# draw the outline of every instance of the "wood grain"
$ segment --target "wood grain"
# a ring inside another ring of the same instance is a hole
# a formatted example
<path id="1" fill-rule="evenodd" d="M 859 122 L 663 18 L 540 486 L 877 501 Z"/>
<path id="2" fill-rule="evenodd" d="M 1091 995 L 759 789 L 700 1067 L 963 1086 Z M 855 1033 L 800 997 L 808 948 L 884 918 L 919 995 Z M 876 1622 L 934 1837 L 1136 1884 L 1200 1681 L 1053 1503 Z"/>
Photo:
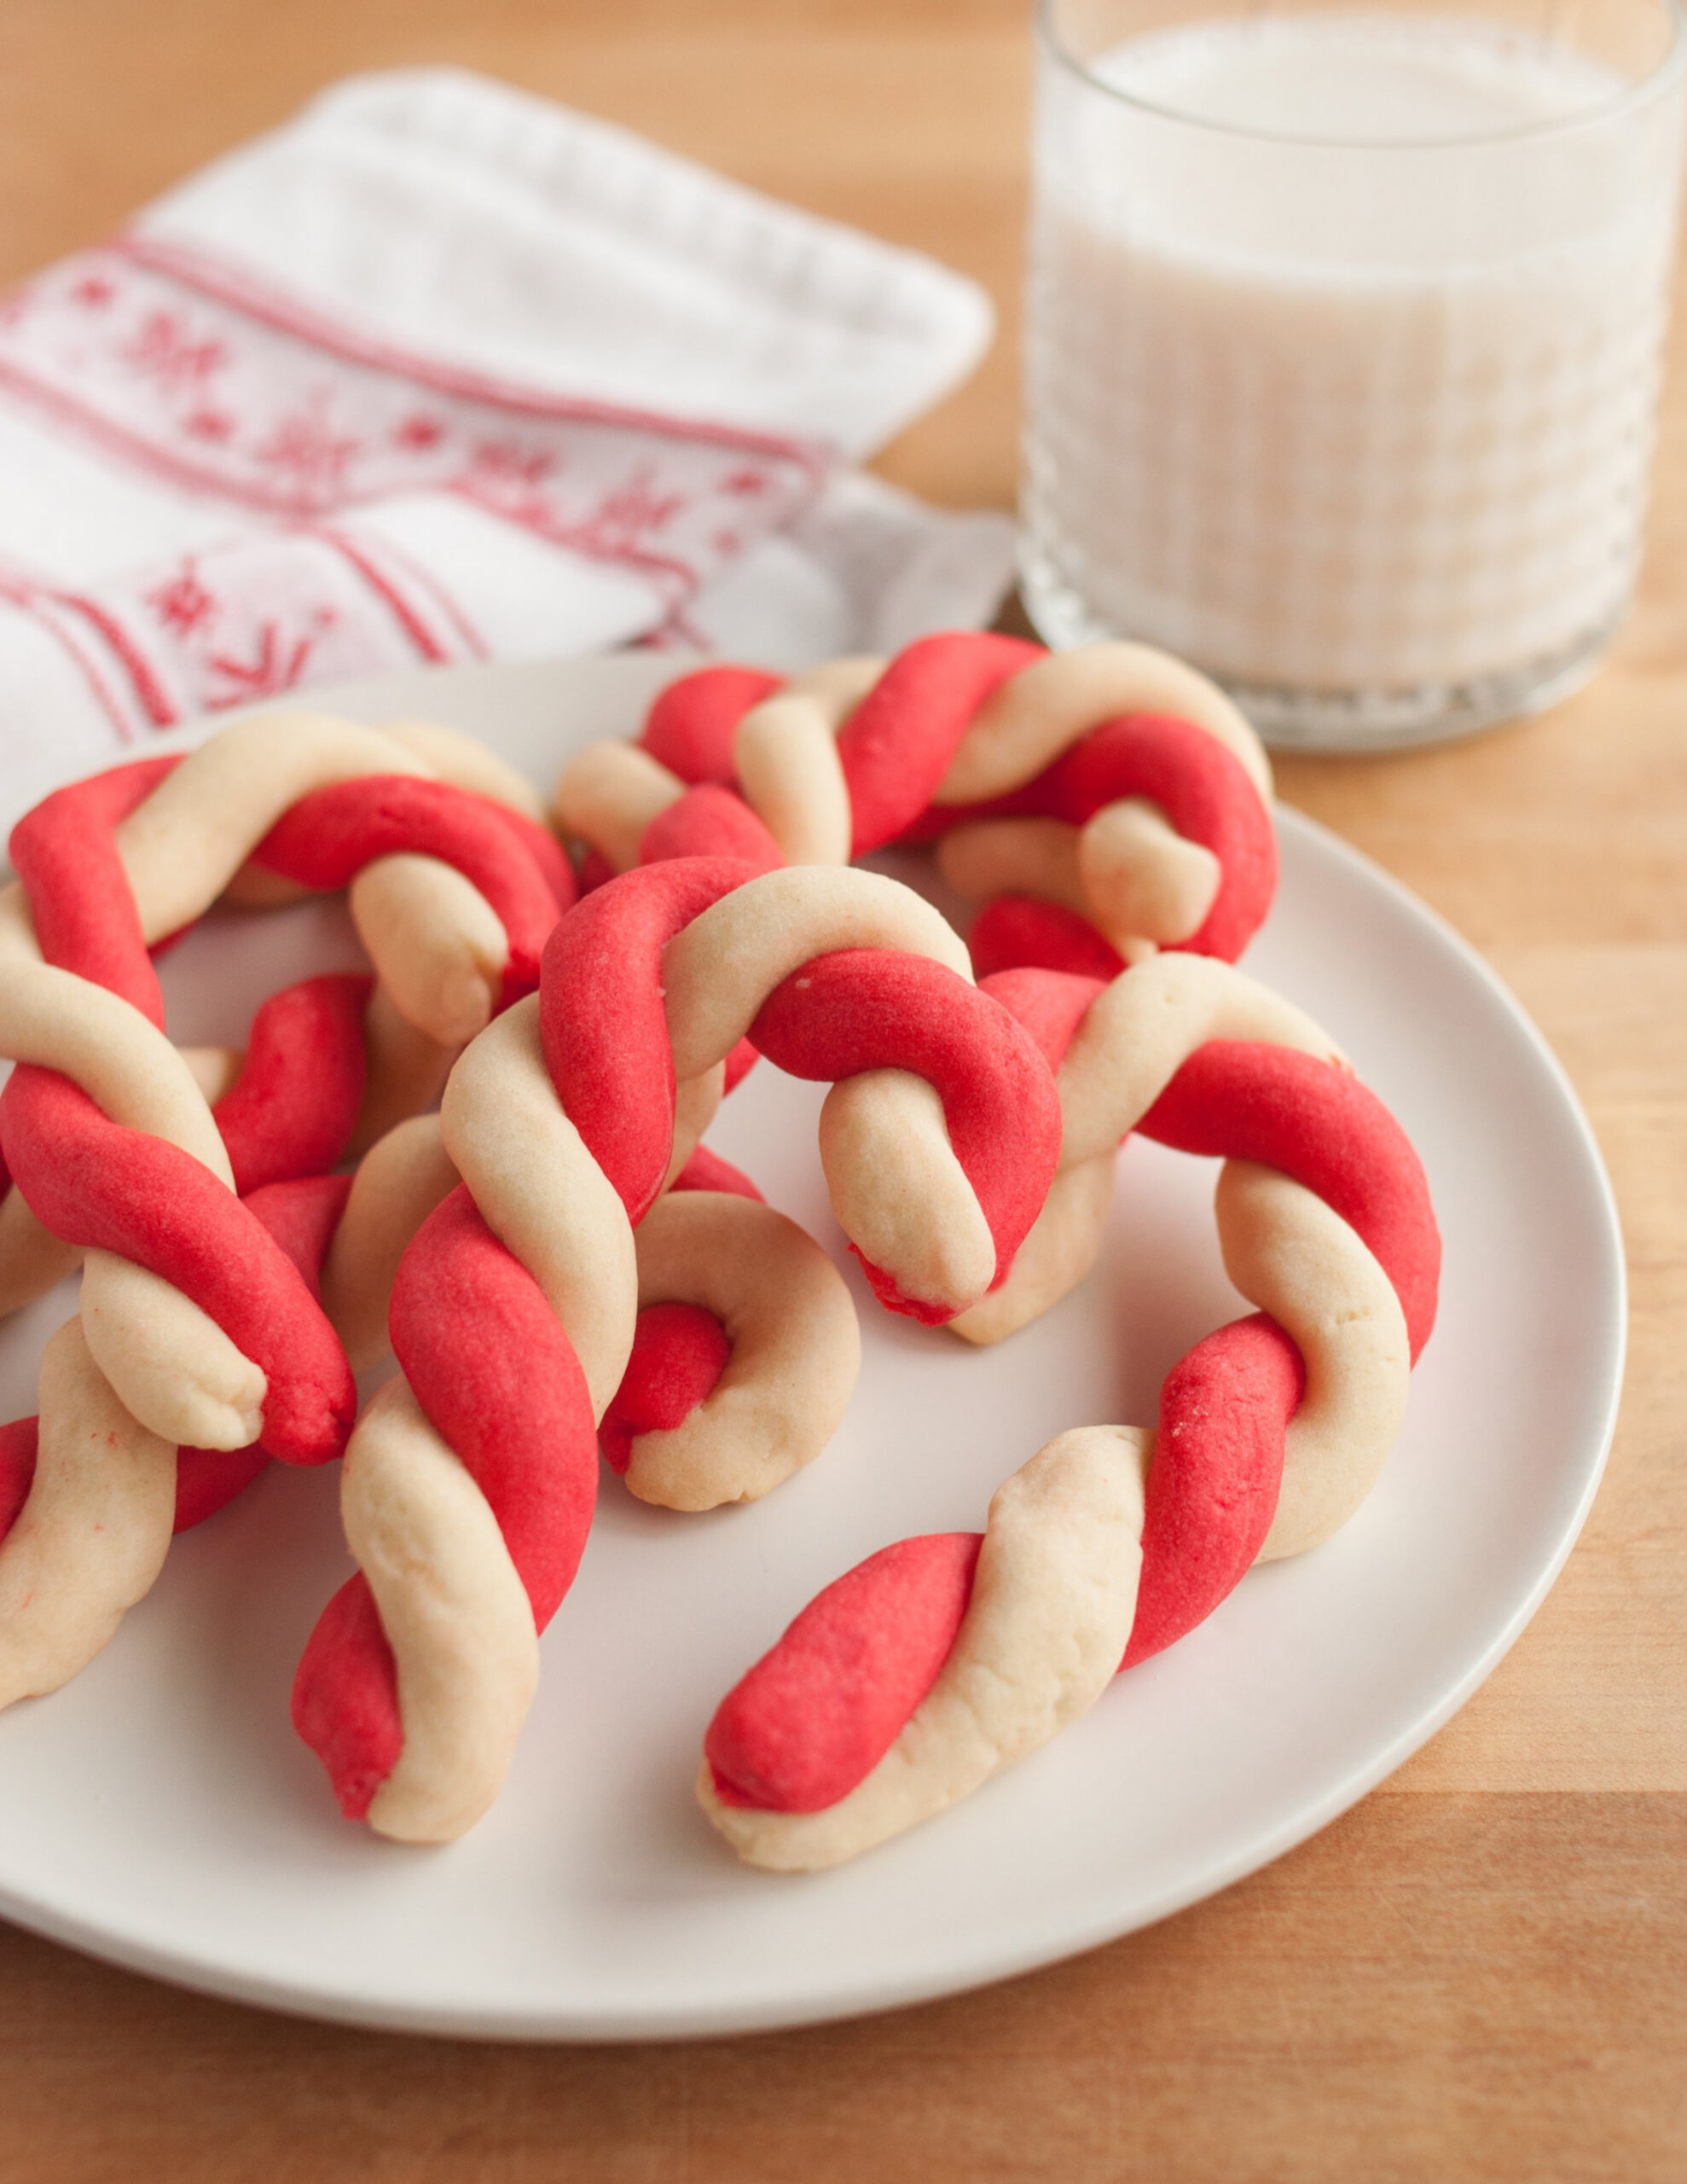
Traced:
<path id="1" fill-rule="evenodd" d="M 893 2017 L 798 2034 L 655 2048 L 531 2050 L 352 2034 L 179 1994 L 0 1926 L 0 2180 L 589 2179 L 598 2184 L 872 2179 L 1235 2180 L 1239 2184 L 1556 2179 L 1678 2184 L 1687 2169 L 1687 346 L 1678 334 L 1667 387 L 1651 548 L 1640 604 L 1613 664 L 1587 692 L 1549 717 L 1444 751 L 1371 762 L 1287 762 L 1284 793 L 1395 870 L 1487 953 L 1546 1030 L 1592 1115 L 1623 1210 L 1633 1287 L 1631 1369 L 1611 1470 L 1582 1542 L 1537 1621 L 1489 1683 L 1429 1748 L 1352 1815 L 1274 1867 L 1156 1930 L 1008 1985 Z M 8 0 L 0 13 L 0 279 L 101 235 L 136 204 L 345 72 L 405 61 L 476 66 L 623 122 L 755 184 L 943 257 L 987 283 L 1001 309 L 1003 339 L 977 378 L 886 452 L 885 473 L 939 501 L 1011 504 L 1028 49 L 1021 0 Z"/>

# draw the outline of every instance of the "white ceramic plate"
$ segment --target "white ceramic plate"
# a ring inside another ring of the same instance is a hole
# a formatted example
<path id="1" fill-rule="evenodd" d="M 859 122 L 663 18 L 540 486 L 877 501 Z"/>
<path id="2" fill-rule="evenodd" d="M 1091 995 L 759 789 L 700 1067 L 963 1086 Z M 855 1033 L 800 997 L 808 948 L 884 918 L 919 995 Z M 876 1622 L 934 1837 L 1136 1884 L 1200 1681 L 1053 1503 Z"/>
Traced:
<path id="1" fill-rule="evenodd" d="M 845 1428 L 815 1467 L 755 1507 L 687 1518 L 638 1506 L 609 1474 L 578 1582 L 545 1638 L 543 1687 L 502 1800 L 466 1841 L 439 1850 L 401 1850 L 338 1819 L 320 1769 L 287 1720 L 293 1665 L 318 1610 L 345 1572 L 333 1472 L 271 1471 L 229 1512 L 177 1544 L 162 1580 L 101 1658 L 67 1689 L 0 1717 L 0 1910 L 26 1925 L 124 1963 L 226 1995 L 357 2023 L 478 2036 L 630 2039 L 789 2024 L 914 2001 L 1042 1964 L 1162 1917 L 1264 1864 L 1343 1810 L 1420 1745 L 1492 1670 L 1544 1595 L 1580 1527 L 1603 1463 L 1620 1381 L 1625 1299 L 1616 1217 L 1592 1139 L 1561 1072 L 1512 999 L 1451 932 L 1371 864 L 1290 810 L 1282 814 L 1282 892 L 1248 964 L 1325 1023 L 1406 1126 L 1425 1160 L 1447 1245 L 1441 1322 L 1415 1377 L 1406 1429 L 1377 1490 L 1346 1531 L 1312 1556 L 1254 1572 L 1210 1621 L 1168 1654 L 1121 1679 L 1075 1728 L 950 1815 L 831 1875 L 773 1878 L 739 1867 L 696 1811 L 690 1789 L 701 1733 L 717 1699 L 819 1587 L 875 1548 L 911 1532 L 977 1526 L 994 1485 L 1060 1428 L 1099 1420 L 1151 1422 L 1162 1373 L 1193 1340 L 1238 1310 L 1213 1242 L 1210 1165 L 1133 1141 L 1122 1156 L 1115 1223 L 1097 1272 L 1043 1322 L 988 1352 L 883 1314 L 851 1274 L 866 1337 L 863 1376 Z M 593 736 L 628 734 L 673 662 L 643 657 L 398 677 L 331 695 L 333 706 L 372 720 L 422 712 L 477 732 L 548 783 L 564 753 Z M 238 1037 L 262 992 L 352 956 L 339 914 L 315 907 L 201 929 L 165 965 L 173 1033 L 184 1041 Z M 762 1067 L 728 1105 L 710 1138 L 836 1252 L 813 1136 L 820 1092 Z M 31 1411 L 38 1348 L 72 1303 L 69 1287 L 0 1330 L 0 1418 Z"/>

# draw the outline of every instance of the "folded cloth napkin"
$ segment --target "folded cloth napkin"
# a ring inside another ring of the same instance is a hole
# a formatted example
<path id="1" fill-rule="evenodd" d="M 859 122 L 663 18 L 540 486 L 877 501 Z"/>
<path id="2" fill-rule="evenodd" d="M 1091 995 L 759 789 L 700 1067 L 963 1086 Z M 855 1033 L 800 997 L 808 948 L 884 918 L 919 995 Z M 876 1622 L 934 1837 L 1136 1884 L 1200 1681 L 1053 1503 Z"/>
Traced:
<path id="1" fill-rule="evenodd" d="M 761 197 L 610 126 L 464 72 L 422 69 L 354 78 L 148 206 L 117 239 L 53 266 L 0 300 L 0 799 L 8 821 L 50 785 L 141 747 L 152 730 L 316 683 L 426 663 L 531 657 L 646 641 L 692 642 L 788 665 L 988 618 L 1009 576 L 1010 527 L 997 515 L 943 515 L 851 468 L 971 369 L 992 332 L 983 292 L 935 263 Z"/>

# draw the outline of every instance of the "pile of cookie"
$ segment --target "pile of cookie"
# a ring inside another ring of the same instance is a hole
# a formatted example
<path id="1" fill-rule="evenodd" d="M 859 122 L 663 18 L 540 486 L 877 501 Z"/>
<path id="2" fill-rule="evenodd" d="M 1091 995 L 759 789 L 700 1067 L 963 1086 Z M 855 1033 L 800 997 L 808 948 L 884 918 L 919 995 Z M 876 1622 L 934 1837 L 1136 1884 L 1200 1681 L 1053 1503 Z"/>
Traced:
<path id="1" fill-rule="evenodd" d="M 82 1268 L 79 1310 L 46 1345 L 37 1417 L 0 1428 L 0 1705 L 56 1690 L 96 1654 L 157 1577 L 173 1532 L 212 1517 L 272 1461 L 341 1464 L 342 1520 L 358 1574 L 325 1605 L 298 1668 L 293 1716 L 347 1815 L 405 1841 L 459 1836 L 497 1796 L 537 1682 L 540 1635 L 575 1577 L 606 1461 L 641 1499 L 687 1511 L 760 1497 L 820 1453 L 846 1413 L 861 1358 L 853 1298 L 829 1256 L 702 1141 L 720 1102 L 757 1066 L 828 1083 L 818 1145 L 832 1208 L 880 1306 L 982 1345 L 1008 1337 L 1083 1281 L 1101 1247 L 1120 1144 L 1133 1131 L 1223 1161 L 1215 1206 L 1226 1272 L 1256 1310 L 1199 1342 L 1165 1379 L 1155 1425 L 1075 1423 L 1002 1484 L 982 1531 L 892 1542 L 822 1591 L 722 1702 L 704 1736 L 699 1802 L 752 1864 L 804 1870 L 845 1860 L 949 1806 L 1086 1711 L 1118 1670 L 1170 1645 L 1215 1608 L 1254 1562 L 1315 1546 L 1358 1507 L 1388 1455 L 1435 1307 L 1440 1246 L 1422 1168 L 1397 1124 L 1303 1014 L 1232 966 L 1269 909 L 1278 869 L 1268 763 L 1245 720 L 1204 677 L 1146 648 L 1107 643 L 1057 655 L 1004 636 L 952 634 L 787 680 L 726 665 L 683 674 L 657 698 L 636 742 L 595 745 L 565 767 L 552 814 L 492 752 L 442 728 L 272 715 L 234 725 L 186 758 L 143 760 L 56 793 L 17 825 L 0 919 L 0 1312 Z M 153 959 L 217 903 L 263 907 L 343 888 L 371 972 L 310 979 L 264 1002 L 243 1054 L 172 1045 Z M 964 940 L 924 896 L 857 861 L 887 845 L 930 842 L 948 886 L 981 904 Z M 398 1368 L 360 1410 L 355 1377 L 390 1352 Z"/>

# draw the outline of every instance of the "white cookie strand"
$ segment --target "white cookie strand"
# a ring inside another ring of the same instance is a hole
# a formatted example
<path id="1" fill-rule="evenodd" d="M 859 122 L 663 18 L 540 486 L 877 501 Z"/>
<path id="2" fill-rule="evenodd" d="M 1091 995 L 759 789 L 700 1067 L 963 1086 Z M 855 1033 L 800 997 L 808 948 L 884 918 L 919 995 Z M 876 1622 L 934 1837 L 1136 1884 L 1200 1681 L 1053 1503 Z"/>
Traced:
<path id="1" fill-rule="evenodd" d="M 60 1327 L 43 1352 L 40 1380 L 40 1420 L 35 1472 L 24 1505 L 0 1545 L 0 1708 L 56 1690 L 87 1664 L 109 1641 L 125 1612 L 152 1588 L 171 1542 L 176 1504 L 177 1449 L 138 1424 L 117 1398 L 89 1350 L 78 1319 Z"/>
<path id="2" fill-rule="evenodd" d="M 624 1480 L 636 1497 L 669 1507 L 695 1512 L 762 1496 L 819 1455 L 841 1424 L 860 1369 L 861 1333 L 847 1287 L 830 1258 L 798 1225 L 757 1200 L 727 1193 L 687 1189 L 660 1199 L 635 1230 L 639 1310 L 671 1301 L 699 1306 L 721 1321 L 732 1354 L 714 1388 L 678 1426 L 635 1434 Z"/>

